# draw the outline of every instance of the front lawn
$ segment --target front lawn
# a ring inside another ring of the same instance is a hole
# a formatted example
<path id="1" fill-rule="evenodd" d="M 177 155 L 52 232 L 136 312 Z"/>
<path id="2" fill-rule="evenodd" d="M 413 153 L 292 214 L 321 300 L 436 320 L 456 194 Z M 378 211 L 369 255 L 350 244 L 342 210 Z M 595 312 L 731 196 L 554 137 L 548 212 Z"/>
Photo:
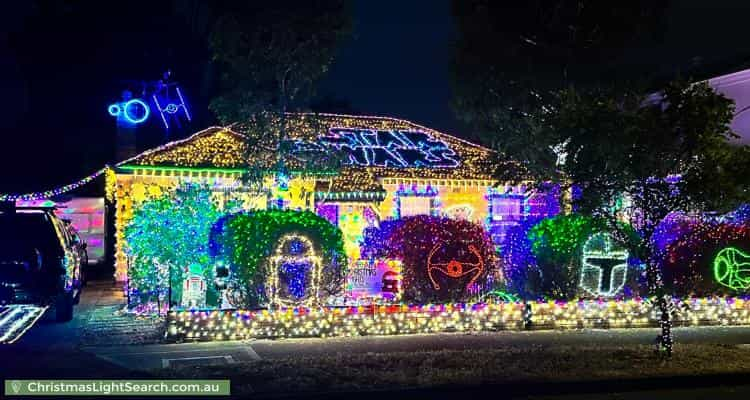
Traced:
<path id="1" fill-rule="evenodd" d="M 391 390 L 403 388 L 487 384 L 611 380 L 750 372 L 750 349 L 739 346 L 677 344 L 672 361 L 662 361 L 655 356 L 651 347 L 640 345 L 570 347 L 517 346 L 483 350 L 451 350 L 416 352 L 348 354 L 266 360 L 222 366 L 198 366 L 158 371 L 158 375 L 173 378 L 206 379 L 224 377 L 232 380 L 232 395 L 293 393 L 310 392 Z"/>

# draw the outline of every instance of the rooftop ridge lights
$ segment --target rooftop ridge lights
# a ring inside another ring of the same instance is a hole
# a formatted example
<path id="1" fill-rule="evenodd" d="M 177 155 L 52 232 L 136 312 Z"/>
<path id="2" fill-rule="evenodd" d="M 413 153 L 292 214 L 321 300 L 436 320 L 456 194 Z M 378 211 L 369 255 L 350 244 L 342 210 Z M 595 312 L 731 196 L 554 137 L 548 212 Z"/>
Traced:
<path id="1" fill-rule="evenodd" d="M 131 171 L 138 170 L 168 171 L 179 171 L 202 172 L 238 173 L 246 172 L 246 169 L 240 168 L 222 168 L 200 167 L 191 167 L 169 166 L 160 166 L 138 165 L 126 165 L 118 167 L 118 169 Z"/>
<path id="2" fill-rule="evenodd" d="M 127 121 L 132 124 L 139 124 L 145 122 L 148 118 L 150 114 L 150 108 L 145 102 L 139 99 L 132 99 L 124 102 L 121 107 L 119 103 L 111 104 L 108 108 L 108 113 L 112 116 L 117 117 L 121 115 Z M 135 104 L 143 108 L 144 112 L 141 117 L 133 116 L 130 110 Z"/>
<path id="3" fill-rule="evenodd" d="M 168 150 L 172 147 L 191 141 L 202 135 L 203 135 L 220 131 L 229 133 L 246 140 L 246 136 L 227 127 L 215 126 L 210 126 L 191 135 L 185 138 L 169 142 L 154 148 L 150 149 L 116 164 L 117 167 L 125 165 L 142 157 L 144 157 L 160 151 Z"/>
<path id="4" fill-rule="evenodd" d="M 615 250 L 615 245 L 610 234 L 603 232 L 599 232 L 590 236 L 585 243 L 583 247 L 580 287 L 589 293 L 599 296 L 610 297 L 615 295 L 624 287 L 626 280 L 628 254 L 627 250 Z M 609 285 L 607 290 L 603 290 L 602 283 L 607 278 L 609 278 Z"/>
<path id="5" fill-rule="evenodd" d="M 713 262 L 713 268 L 714 276 L 717 282 L 722 285 L 737 291 L 750 288 L 750 255 L 734 247 L 726 247 L 717 254 Z"/>

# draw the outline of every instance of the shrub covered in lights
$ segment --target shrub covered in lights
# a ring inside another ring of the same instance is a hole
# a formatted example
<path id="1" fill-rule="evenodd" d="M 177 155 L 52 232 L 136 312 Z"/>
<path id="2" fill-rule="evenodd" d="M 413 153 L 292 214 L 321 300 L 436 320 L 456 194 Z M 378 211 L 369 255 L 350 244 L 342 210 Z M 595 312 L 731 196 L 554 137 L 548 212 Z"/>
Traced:
<path id="1" fill-rule="evenodd" d="M 531 243 L 533 253 L 542 263 L 563 264 L 567 263 L 579 253 L 582 245 L 592 233 L 605 228 L 604 223 L 591 217 L 578 214 L 567 214 L 544 219 L 530 229 L 528 236 Z"/>
<path id="2" fill-rule="evenodd" d="M 170 305 L 180 304 L 184 281 L 191 268 L 193 272 L 201 269 L 206 282 L 211 282 L 213 270 L 208 251 L 208 242 L 210 229 L 219 217 L 220 213 L 210 199 L 210 192 L 204 187 L 197 185 L 182 185 L 173 192 L 164 193 L 160 197 L 145 201 L 134 210 L 132 219 L 123 231 L 128 245 L 126 250 L 131 260 L 128 283 L 131 306 L 137 303 L 157 302 L 162 303 L 167 300 Z M 216 292 L 208 284 L 206 296 L 209 303 L 216 303 Z"/>
<path id="3" fill-rule="evenodd" d="M 272 267 L 270 259 L 281 242 L 286 243 L 289 237 L 309 238 L 312 248 L 304 251 L 315 253 L 320 259 L 320 268 L 319 291 L 322 296 L 333 296 L 339 294 L 342 289 L 346 273 L 347 260 L 344 251 L 341 231 L 327 220 L 309 211 L 273 210 L 260 210 L 254 212 L 230 214 L 220 219 L 212 228 L 210 244 L 211 252 L 217 262 L 222 262 L 229 266 L 230 274 L 228 286 L 231 304 L 238 307 L 253 308 L 261 306 L 268 302 L 268 280 Z M 297 293 L 305 288 L 290 288 L 290 292 Z M 303 242 L 290 240 L 289 247 Z M 288 253 L 293 254 L 296 250 L 290 247 Z M 302 266 L 295 264 L 294 269 L 299 270 Z M 312 284 L 301 281 L 301 284 Z"/>
<path id="4" fill-rule="evenodd" d="M 403 297 L 406 301 L 422 303 L 437 301 L 467 301 L 474 293 L 478 287 L 485 284 L 490 273 L 495 271 L 497 261 L 492 243 L 488 234 L 483 227 L 472 222 L 432 216 L 420 215 L 384 222 L 381 226 L 381 236 L 384 240 L 384 255 L 389 258 L 400 259 L 403 263 L 402 279 Z"/>
<path id="5" fill-rule="evenodd" d="M 536 269 L 529 269 L 527 277 L 528 281 L 527 285 L 532 293 L 539 297 L 548 297 L 558 299 L 571 299 L 577 295 L 580 264 L 580 255 L 583 244 L 591 234 L 604 228 L 603 223 L 590 217 L 577 214 L 567 214 L 544 219 L 529 229 L 527 237 L 530 243 L 532 253 L 536 262 Z"/>
<path id="6" fill-rule="evenodd" d="M 535 223 L 532 221 L 524 222 L 509 230 L 503 248 L 503 265 L 509 290 L 528 299 L 542 298 L 561 299 L 572 299 L 584 294 L 579 290 L 582 248 L 587 239 L 594 233 L 606 230 L 604 221 L 578 214 L 569 214 L 546 218 Z M 631 259 L 629 263 L 628 280 L 625 295 L 637 295 L 639 274 L 637 260 Z M 629 229 L 630 234 L 636 235 L 635 230 Z"/>
<path id="7" fill-rule="evenodd" d="M 539 221 L 521 221 L 523 222 L 509 228 L 502 244 L 500 247 L 501 251 L 503 274 L 505 278 L 507 290 L 520 296 L 525 299 L 533 299 L 537 297 L 538 289 L 540 285 L 539 280 L 540 276 L 537 265 L 536 259 L 532 251 L 531 243 L 528 238 L 529 230 Z"/>
<path id="8" fill-rule="evenodd" d="M 750 291 L 721 279 L 716 279 L 714 268 L 715 257 L 723 250 L 731 247 L 750 254 L 750 226 L 742 220 L 731 220 L 732 222 L 719 221 L 706 218 L 675 216 L 672 220 L 661 224 L 658 237 L 667 237 L 659 242 L 662 246 L 655 254 L 661 269 L 665 287 L 678 296 L 705 296 L 746 293 Z M 733 263 L 740 263 L 736 256 L 730 258 Z M 733 221 L 743 221 L 739 225 Z"/>

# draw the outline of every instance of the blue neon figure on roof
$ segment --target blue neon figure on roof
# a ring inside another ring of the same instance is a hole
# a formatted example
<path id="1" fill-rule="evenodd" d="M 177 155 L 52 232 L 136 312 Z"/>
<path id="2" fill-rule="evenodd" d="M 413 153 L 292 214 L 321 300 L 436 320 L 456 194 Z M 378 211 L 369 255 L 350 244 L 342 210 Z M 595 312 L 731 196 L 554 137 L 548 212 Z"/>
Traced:
<path id="1" fill-rule="evenodd" d="M 115 116 L 116 117 L 121 111 L 121 107 L 117 104 L 112 104 L 108 107 L 108 111 L 111 116 Z"/>
<path id="2" fill-rule="evenodd" d="M 116 103 L 112 104 L 108 107 L 108 111 L 111 116 L 122 118 L 127 122 L 131 124 L 140 124 L 146 121 L 150 114 L 150 108 L 145 102 L 139 99 L 135 98 L 126 101 L 122 103 Z"/>
<path id="3" fill-rule="evenodd" d="M 170 128 L 168 120 L 168 117 L 173 116 L 170 118 L 177 118 L 177 113 L 182 110 L 187 121 L 191 121 L 191 116 L 183 96 L 179 87 L 175 86 L 175 91 L 177 95 L 177 102 L 172 102 L 171 99 L 162 99 L 161 103 L 158 97 L 155 93 L 152 97 L 155 105 L 160 114 L 160 115 L 166 130 Z"/>
<path id="4" fill-rule="evenodd" d="M 150 108 L 146 103 L 139 99 L 131 99 L 125 103 L 123 107 L 122 112 L 125 118 L 130 122 L 134 124 L 139 124 L 145 122 L 148 118 L 150 114 Z M 141 107 L 140 118 L 138 115 L 137 106 Z"/>
<path id="5" fill-rule="evenodd" d="M 107 111 L 112 116 L 117 117 L 118 126 L 129 127 L 146 122 L 151 114 L 151 107 L 155 107 L 167 131 L 175 125 L 180 128 L 184 120 L 191 122 L 192 118 L 183 94 L 179 86 L 171 80 L 171 71 L 166 71 L 163 75 L 161 80 L 140 83 L 140 98 L 134 98 L 132 93 L 129 89 L 122 92 L 122 101 L 109 105 Z M 147 104 L 150 100 L 154 104 Z"/>

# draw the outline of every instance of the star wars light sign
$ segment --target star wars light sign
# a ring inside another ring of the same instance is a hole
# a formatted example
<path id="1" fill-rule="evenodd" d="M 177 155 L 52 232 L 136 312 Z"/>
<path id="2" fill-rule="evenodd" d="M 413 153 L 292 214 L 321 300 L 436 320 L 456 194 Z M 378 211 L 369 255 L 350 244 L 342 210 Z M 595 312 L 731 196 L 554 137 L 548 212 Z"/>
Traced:
<path id="1" fill-rule="evenodd" d="M 394 130 L 378 130 L 355 128 L 331 128 L 327 135 L 322 136 L 315 142 L 308 142 L 299 140 L 295 142 L 295 152 L 299 153 L 308 152 L 325 152 L 332 148 L 344 152 L 346 158 L 345 163 L 350 165 L 365 166 L 394 167 L 416 167 L 449 168 L 459 166 L 459 160 L 458 155 L 445 142 L 420 131 Z"/>
<path id="2" fill-rule="evenodd" d="M 157 110 L 161 117 L 161 118 L 166 130 L 170 128 L 168 120 L 172 120 L 175 123 L 179 123 L 178 114 L 181 111 L 184 117 L 189 121 L 191 121 L 191 116 L 183 96 L 179 87 L 175 86 L 174 88 L 177 96 L 177 99 L 171 98 L 167 95 L 159 96 L 155 93 L 152 97 Z"/>
<path id="3" fill-rule="evenodd" d="M 734 247 L 728 247 L 721 250 L 716 256 L 713 263 L 714 276 L 717 282 L 734 290 L 739 291 L 747 290 L 750 286 L 750 255 Z"/>
<path id="4" fill-rule="evenodd" d="M 583 247 L 581 276 L 580 287 L 589 293 L 597 296 L 608 297 L 616 295 L 624 286 L 626 282 L 628 252 L 621 246 L 617 245 L 608 233 L 601 232 L 593 235 L 586 241 Z"/>

